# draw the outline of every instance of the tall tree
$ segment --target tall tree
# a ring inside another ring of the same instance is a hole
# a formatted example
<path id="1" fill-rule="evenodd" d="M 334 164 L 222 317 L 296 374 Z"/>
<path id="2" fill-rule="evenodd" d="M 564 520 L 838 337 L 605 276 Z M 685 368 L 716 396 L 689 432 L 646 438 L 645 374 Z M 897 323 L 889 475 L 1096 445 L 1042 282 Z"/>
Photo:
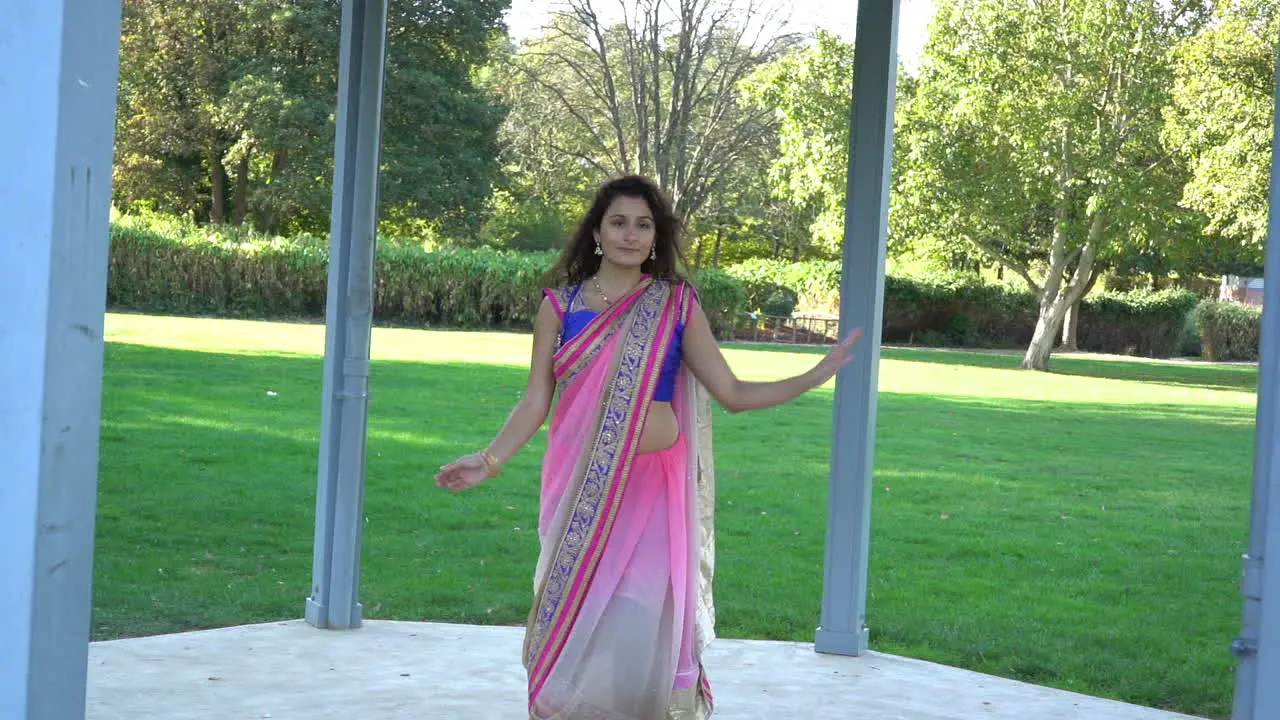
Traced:
<path id="1" fill-rule="evenodd" d="M 148 206 L 215 222 L 251 222 L 265 230 L 324 230 L 328 224 L 341 2 L 331 0 L 126 0 L 122 35 L 116 202 L 126 208 Z M 390 218 L 425 218 L 436 224 L 464 226 L 480 213 L 496 168 L 496 132 L 503 113 L 472 81 L 472 69 L 484 61 L 509 0 L 392 0 L 389 20 L 384 139 L 383 207 Z"/>
<path id="2" fill-rule="evenodd" d="M 819 30 L 810 43 L 796 48 L 752 74 L 743 84 L 746 100 L 754 106 L 772 110 L 778 122 L 778 154 L 769 171 L 776 197 L 790 213 L 812 218 L 809 228 L 813 252 L 830 257 L 838 257 L 844 236 L 850 128 L 851 91 L 854 74 L 854 46 L 829 31 Z M 899 68 L 896 107 L 907 106 L 915 88 L 915 79 Z"/>
<path id="3" fill-rule="evenodd" d="M 1262 250 L 1266 237 L 1276 63 L 1276 42 L 1280 35 L 1280 3 L 1275 0 L 1228 0 L 1215 5 L 1213 23 L 1177 46 L 1171 107 L 1166 112 L 1165 138 L 1192 170 L 1190 182 L 1186 185 L 1183 203 L 1206 214 L 1210 222 L 1201 246 L 1202 254 L 1222 272 L 1241 274 L 1260 272 Z"/>
<path id="4" fill-rule="evenodd" d="M 506 97 L 513 107 L 508 123 L 519 131 L 518 143 L 535 153 L 527 162 L 593 179 L 630 172 L 653 176 L 671 195 L 678 211 L 687 218 L 696 214 L 724 185 L 732 168 L 770 136 L 774 124 L 770 113 L 738 103 L 738 84 L 756 68 L 774 59 L 792 40 L 778 33 L 770 15 L 752 2 L 744 10 L 725 0 L 621 0 L 622 22 L 608 25 L 594 0 L 568 0 L 540 37 L 531 40 L 511 58 L 519 85 Z"/>
<path id="5" fill-rule="evenodd" d="M 245 41 L 237 30 L 242 8 L 230 3 L 166 3 L 155 0 L 129 0 L 123 8 L 116 175 L 116 199 L 129 208 L 146 203 L 168 211 L 199 214 L 221 224 L 227 209 L 226 153 L 235 140 L 232 131 L 221 124 L 227 113 L 222 105 L 230 89 L 233 58 L 243 54 Z"/>
<path id="6" fill-rule="evenodd" d="M 689 260 L 697 267 L 718 267 L 754 257 L 784 258 L 795 261 L 809 256 L 811 245 L 808 227 L 811 215 L 803 216 L 785 201 L 775 197 L 768 170 L 772 160 L 777 156 L 773 144 L 760 143 L 755 149 L 732 167 L 721 191 L 709 199 L 691 224 L 692 245 Z"/>
<path id="7" fill-rule="evenodd" d="M 810 227 L 813 249 L 829 257 L 838 256 L 843 239 L 849 143 L 851 92 L 854 70 L 854 46 L 829 31 L 819 30 L 811 41 L 786 53 L 773 62 L 759 68 L 743 84 L 744 98 L 752 106 L 773 113 L 778 125 L 778 153 L 769 170 L 774 196 L 799 214 L 812 216 Z M 899 80 L 899 95 L 910 92 L 912 81 L 908 76 Z"/>
<path id="8" fill-rule="evenodd" d="M 506 37 L 502 17 L 511 0 L 391 0 L 388 32 L 386 102 L 383 152 L 384 170 L 380 193 L 388 218 L 427 218 L 445 233 L 472 235 L 478 230 L 485 205 L 499 172 L 498 132 L 507 110 L 478 80 L 476 74 L 489 61 L 497 37 Z"/>
<path id="9" fill-rule="evenodd" d="M 484 84 L 509 110 L 499 130 L 501 169 L 498 189 L 490 201 L 493 210 L 485 233 L 493 242 L 507 247 L 540 246 L 545 249 L 562 245 L 567 232 L 558 236 L 524 237 L 530 230 L 539 235 L 538 228 L 567 230 L 584 210 L 592 185 L 598 178 L 597 170 L 589 163 L 573 155 L 568 149 L 587 146 L 586 130 L 570 120 L 547 98 L 545 88 L 530 80 L 522 68 L 527 60 L 516 61 L 517 47 L 508 42 L 495 49 L 494 56 L 484 75 Z M 547 66 L 546 73 L 552 73 L 556 68 Z"/>
<path id="10" fill-rule="evenodd" d="M 1037 324 L 1022 367 L 1045 370 L 1068 313 L 1093 285 L 1098 267 L 1135 238 L 1157 238 L 1179 230 L 1177 195 L 1183 176 L 1160 142 L 1161 114 L 1172 82 L 1171 49 L 1203 23 L 1204 6 L 1194 2 L 1175 4 L 1152 0 L 941 0 L 926 49 L 918 91 L 903 121 L 907 160 L 901 184 L 903 206 L 915 232 L 945 241 L 967 241 L 1019 274 L 1040 299 Z"/>

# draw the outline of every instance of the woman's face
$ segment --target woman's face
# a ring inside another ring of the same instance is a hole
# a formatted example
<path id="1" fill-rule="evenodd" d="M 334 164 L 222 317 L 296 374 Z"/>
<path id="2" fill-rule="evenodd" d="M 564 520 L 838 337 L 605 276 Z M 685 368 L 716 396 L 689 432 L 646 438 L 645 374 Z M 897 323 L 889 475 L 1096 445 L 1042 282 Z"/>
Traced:
<path id="1" fill-rule="evenodd" d="M 638 267 L 647 260 L 656 240 L 655 222 L 648 204 L 643 198 L 619 196 L 611 202 L 596 233 L 596 238 L 602 248 L 604 259 L 615 265 L 626 268 Z"/>

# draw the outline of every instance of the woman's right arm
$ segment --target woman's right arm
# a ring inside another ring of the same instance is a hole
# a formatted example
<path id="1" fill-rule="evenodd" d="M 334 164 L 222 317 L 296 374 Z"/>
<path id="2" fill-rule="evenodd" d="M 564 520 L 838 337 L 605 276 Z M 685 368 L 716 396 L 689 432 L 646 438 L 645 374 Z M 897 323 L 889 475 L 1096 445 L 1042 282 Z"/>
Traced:
<path id="1" fill-rule="evenodd" d="M 544 297 L 534 323 L 533 351 L 526 391 L 508 417 L 502 429 L 484 451 L 466 455 L 441 468 L 435 477 L 438 485 L 457 491 L 471 487 L 494 475 L 498 468 L 490 466 L 490 459 L 500 467 L 513 457 L 532 437 L 543 424 L 550 410 L 555 388 L 554 374 L 552 368 L 561 322 L 549 299 Z"/>
<path id="2" fill-rule="evenodd" d="M 684 361 L 695 376 L 721 405 L 730 412 L 739 412 L 776 406 L 790 401 L 829 380 L 839 369 L 850 361 L 852 348 L 862 334 L 861 328 L 852 332 L 809 371 L 797 376 L 770 382 L 750 382 L 739 379 L 727 363 L 713 334 L 702 307 L 695 303 L 684 333 Z"/>
<path id="3" fill-rule="evenodd" d="M 555 383 L 552 367 L 561 323 L 549 299 L 544 297 L 534 323 L 533 350 L 526 390 L 523 396 L 513 409 L 502 429 L 487 448 L 499 464 L 505 464 L 529 441 L 545 421 L 549 413 L 554 395 Z"/>

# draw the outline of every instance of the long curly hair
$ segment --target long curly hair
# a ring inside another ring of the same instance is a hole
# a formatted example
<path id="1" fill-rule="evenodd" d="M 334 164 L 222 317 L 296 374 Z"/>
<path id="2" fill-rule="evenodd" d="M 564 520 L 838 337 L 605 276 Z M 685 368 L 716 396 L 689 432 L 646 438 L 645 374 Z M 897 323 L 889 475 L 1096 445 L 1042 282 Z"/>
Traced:
<path id="1" fill-rule="evenodd" d="M 602 257 L 595 255 L 595 232 L 600 229 L 609 206 L 618 197 L 642 198 L 647 204 L 653 217 L 655 234 L 654 253 L 656 259 L 646 259 L 641 266 L 641 271 L 659 279 L 682 280 L 681 267 L 687 267 L 680 244 L 683 225 L 666 196 L 654 182 L 642 176 L 630 175 L 611 179 L 599 188 L 589 209 L 570 237 L 557 262 L 548 273 L 545 282 L 550 286 L 579 284 L 598 272 Z"/>

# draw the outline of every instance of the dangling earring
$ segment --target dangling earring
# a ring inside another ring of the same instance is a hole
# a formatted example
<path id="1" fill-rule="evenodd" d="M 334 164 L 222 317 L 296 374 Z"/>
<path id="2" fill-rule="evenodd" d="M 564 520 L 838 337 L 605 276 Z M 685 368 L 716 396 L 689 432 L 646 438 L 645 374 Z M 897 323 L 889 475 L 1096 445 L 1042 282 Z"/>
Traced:
<path id="1" fill-rule="evenodd" d="M 602 248 L 600 243 L 598 239 L 596 239 L 594 253 L 594 255 L 598 256 L 602 256 L 603 254 Z"/>
<path id="2" fill-rule="evenodd" d="M 649 258 L 651 261 L 656 260 L 656 245 L 652 246 L 651 245 L 651 250 Z"/>

